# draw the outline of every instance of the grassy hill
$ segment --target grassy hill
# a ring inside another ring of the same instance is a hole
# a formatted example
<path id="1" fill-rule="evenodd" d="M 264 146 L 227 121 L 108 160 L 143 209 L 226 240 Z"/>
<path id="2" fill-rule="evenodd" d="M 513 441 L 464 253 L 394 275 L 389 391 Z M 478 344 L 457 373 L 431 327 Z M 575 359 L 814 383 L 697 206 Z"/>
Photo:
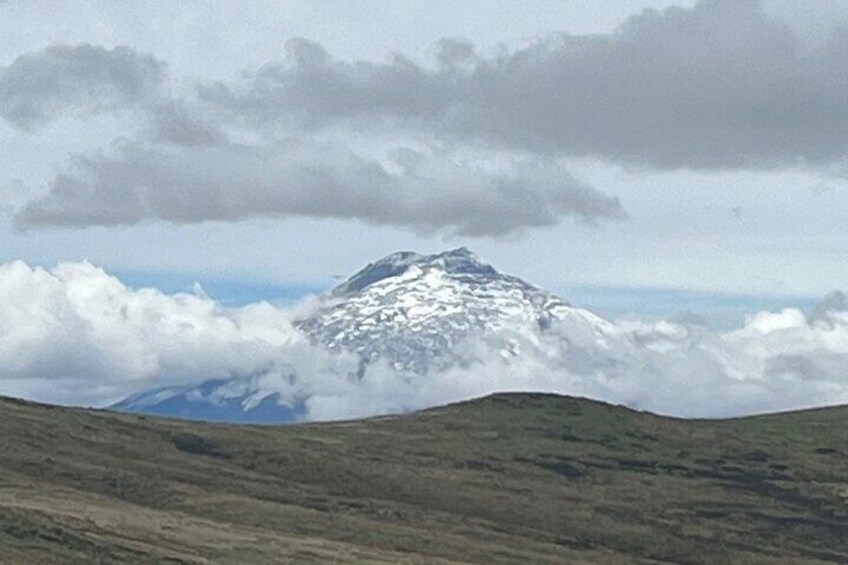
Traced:
<path id="1" fill-rule="evenodd" d="M 352 422 L 281 427 L 255 427 L 194 423 L 90 410 L 51 407 L 7 399 L 0 402 L 0 563 L 266 563 L 318 561 L 524 563 L 848 563 L 848 407 L 721 421 L 693 421 L 664 418 L 585 400 L 538 394 L 497 395 L 411 415 Z"/>

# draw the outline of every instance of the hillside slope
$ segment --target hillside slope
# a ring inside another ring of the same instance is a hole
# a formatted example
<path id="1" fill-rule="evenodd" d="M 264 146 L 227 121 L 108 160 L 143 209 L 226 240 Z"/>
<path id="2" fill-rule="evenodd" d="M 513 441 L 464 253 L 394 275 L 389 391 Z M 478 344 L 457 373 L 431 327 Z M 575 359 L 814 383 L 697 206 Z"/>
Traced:
<path id="1" fill-rule="evenodd" d="M 669 419 L 584 400 L 546 395 L 512 393 L 409 415 L 352 422 L 274 427 L 214 425 L 100 411 L 53 407 L 3 399 L 0 406 L 0 563 L 262 563 L 323 561 L 520 563 L 527 562 L 616 563 L 845 563 L 848 556 L 848 407 L 721 421 L 689 421 Z"/>

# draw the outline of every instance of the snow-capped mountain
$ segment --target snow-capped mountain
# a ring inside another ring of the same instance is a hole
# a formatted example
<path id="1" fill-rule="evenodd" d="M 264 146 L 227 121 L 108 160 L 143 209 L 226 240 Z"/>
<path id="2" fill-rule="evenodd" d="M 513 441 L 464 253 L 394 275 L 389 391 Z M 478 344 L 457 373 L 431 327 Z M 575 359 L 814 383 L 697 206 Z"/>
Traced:
<path id="1" fill-rule="evenodd" d="M 575 361 L 599 356 L 585 354 L 589 350 L 604 350 L 611 340 L 621 340 L 620 331 L 612 324 L 514 276 L 502 274 L 464 247 L 432 256 L 400 251 L 369 265 L 323 296 L 310 315 L 294 320 L 294 326 L 308 338 L 320 354 L 344 354 L 358 360 L 344 377 L 350 380 L 362 379 L 372 366 L 399 373 L 411 379 L 427 379 L 429 374 L 455 367 L 468 367 L 487 359 L 480 359 L 480 351 L 489 356 L 494 352 L 507 361 L 521 356 L 525 349 L 555 348 L 558 354 L 571 349 Z M 135 395 L 116 405 L 116 409 L 195 418 L 234 421 L 284 421 L 299 418 L 308 399 L 308 385 L 299 388 L 301 396 L 291 394 L 291 384 L 305 377 L 286 370 L 283 384 L 288 392 L 282 396 L 257 375 L 205 382 L 197 386 L 159 389 Z"/>
<path id="2" fill-rule="evenodd" d="M 565 300 L 513 276 L 502 274 L 480 260 L 465 247 L 434 255 L 422 255 L 410 252 L 395 253 L 369 265 L 331 292 L 328 305 L 310 317 L 296 322 L 296 326 L 332 351 L 356 352 L 366 365 L 382 359 L 399 371 L 421 374 L 470 361 L 461 346 L 469 336 L 496 343 L 504 356 L 517 355 L 520 340 L 533 340 L 539 331 L 545 331 L 556 321 L 582 322 L 598 332 L 598 338 L 610 327 L 605 321 L 584 310 L 573 307 Z"/>

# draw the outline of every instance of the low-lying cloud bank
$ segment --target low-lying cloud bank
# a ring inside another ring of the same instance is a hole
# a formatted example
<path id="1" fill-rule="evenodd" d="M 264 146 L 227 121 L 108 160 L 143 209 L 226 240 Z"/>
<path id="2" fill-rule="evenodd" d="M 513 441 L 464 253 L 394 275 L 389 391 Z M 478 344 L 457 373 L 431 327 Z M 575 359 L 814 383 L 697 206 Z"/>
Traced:
<path id="1" fill-rule="evenodd" d="M 754 314 L 741 329 L 719 335 L 699 326 L 670 322 L 619 322 L 600 340 L 557 325 L 536 336 L 523 336 L 518 357 L 507 356 L 481 342 L 470 341 L 463 352 L 470 365 L 412 379 L 379 364 L 370 367 L 362 379 L 350 378 L 358 363 L 350 356 L 331 355 L 309 343 L 292 325 L 293 311 L 262 303 L 228 310 L 201 293 L 168 295 L 152 289 L 130 289 L 102 270 L 86 263 L 65 263 L 50 271 L 17 262 L 0 265 L 0 393 L 51 402 L 98 405 L 112 403 L 131 393 L 160 386 L 192 384 L 215 378 L 253 377 L 261 384 L 260 395 L 278 392 L 284 399 L 305 401 L 309 419 L 330 419 L 409 410 L 501 391 L 543 391 L 586 396 L 668 414 L 684 416 L 726 416 L 848 402 L 848 303 L 841 292 L 830 296 L 811 314 L 795 309 Z"/>
<path id="2" fill-rule="evenodd" d="M 189 382 L 193 379 L 249 373 L 271 368 L 283 351 L 296 351 L 303 341 L 293 329 L 286 314 L 266 304 L 257 304 L 235 310 L 224 310 L 204 295 L 181 294 L 170 296 L 151 289 L 132 290 L 102 270 L 87 263 L 65 263 L 48 272 L 19 261 L 0 265 L 0 381 L 5 392 L 48 401 L 97 404 L 118 399 L 129 390 L 157 385 Z"/>

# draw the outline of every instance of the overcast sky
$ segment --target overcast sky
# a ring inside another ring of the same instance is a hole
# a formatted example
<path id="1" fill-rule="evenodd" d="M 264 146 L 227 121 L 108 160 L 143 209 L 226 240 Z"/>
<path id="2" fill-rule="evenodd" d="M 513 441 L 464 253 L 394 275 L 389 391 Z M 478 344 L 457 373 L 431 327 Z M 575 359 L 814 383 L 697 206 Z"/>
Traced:
<path id="1" fill-rule="evenodd" d="M 465 244 L 501 268 L 553 289 L 583 286 L 660 287 L 766 295 L 819 295 L 846 286 L 848 107 L 848 3 L 838 1 L 746 0 L 664 1 L 632 0 L 502 2 L 436 1 L 139 2 L 6 0 L 0 7 L 0 259 L 47 265 L 85 259 L 114 272 L 149 272 L 150 285 L 170 273 L 220 273 L 276 281 L 325 281 L 398 249 L 431 251 Z"/>

